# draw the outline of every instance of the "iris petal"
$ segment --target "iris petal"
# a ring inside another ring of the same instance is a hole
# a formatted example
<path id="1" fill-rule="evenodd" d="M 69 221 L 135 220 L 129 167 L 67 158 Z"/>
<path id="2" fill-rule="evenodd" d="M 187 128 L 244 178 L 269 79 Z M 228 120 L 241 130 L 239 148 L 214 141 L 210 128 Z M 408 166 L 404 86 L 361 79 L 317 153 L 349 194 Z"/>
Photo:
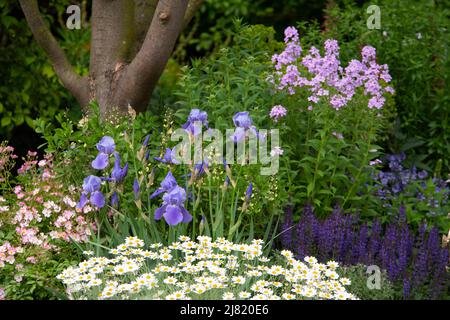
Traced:
<path id="1" fill-rule="evenodd" d="M 171 205 L 168 205 L 164 214 L 164 217 L 166 221 L 169 225 L 176 225 L 183 221 L 183 217 L 183 213 L 182 215 L 181 210 L 179 207 Z"/>
<path id="2" fill-rule="evenodd" d="M 186 209 L 182 207 L 181 210 L 183 215 L 183 219 L 182 222 L 185 223 L 190 223 L 188 222 L 192 221 L 192 215 L 190 215 L 190 214 Z"/>
<path id="3" fill-rule="evenodd" d="M 240 112 L 236 113 L 233 117 L 233 121 L 236 127 L 241 127 L 247 129 L 252 125 L 252 120 L 250 117 L 248 112 L 246 111 L 242 112 Z"/>
<path id="4" fill-rule="evenodd" d="M 154 198 L 165 191 L 163 188 L 161 188 L 157 189 L 151 196 L 150 194 L 150 199 L 153 199 Z"/>
<path id="5" fill-rule="evenodd" d="M 91 164 L 94 169 L 101 170 L 105 169 L 108 166 L 109 162 L 109 158 L 108 154 L 100 152 L 94 160 L 93 160 Z"/>
<path id="6" fill-rule="evenodd" d="M 90 175 L 83 180 L 83 184 L 82 187 L 85 192 L 90 193 L 94 192 L 99 190 L 101 185 L 101 180 L 99 177 L 92 175 Z"/>
<path id="7" fill-rule="evenodd" d="M 184 189 L 178 186 L 177 186 L 172 189 L 172 190 L 168 192 L 163 195 L 163 199 L 164 203 L 170 204 L 173 205 L 182 206 L 186 200 L 186 193 Z"/>
<path id="8" fill-rule="evenodd" d="M 155 214 L 154 219 L 156 220 L 160 220 L 164 213 L 165 213 L 167 205 L 164 205 L 160 207 L 155 210 Z"/>
<path id="9" fill-rule="evenodd" d="M 108 136 L 104 136 L 97 144 L 97 148 L 100 152 L 108 154 L 112 154 L 114 152 L 115 148 L 115 143 L 112 137 Z"/>
<path id="10" fill-rule="evenodd" d="M 84 191 L 81 195 L 80 199 L 76 207 L 77 208 L 81 209 L 82 208 L 85 206 L 88 200 L 87 197 L 87 195 Z"/>
<path id="11" fill-rule="evenodd" d="M 104 207 L 105 203 L 105 199 L 103 194 L 99 191 L 96 191 L 91 194 L 90 199 L 91 204 L 92 204 L 98 208 L 100 208 Z"/>
<path id="12" fill-rule="evenodd" d="M 114 167 L 111 173 L 111 178 L 114 179 L 115 182 L 118 183 L 122 182 L 126 175 L 127 175 L 128 169 L 128 163 L 126 163 L 122 169 L 120 165 L 121 159 L 120 155 L 116 152 L 114 154 L 115 160 Z"/>
<path id="13" fill-rule="evenodd" d="M 240 127 L 237 127 L 235 131 L 233 137 L 234 142 L 237 142 L 242 140 L 245 136 L 246 132 L 244 128 Z"/>
<path id="14" fill-rule="evenodd" d="M 164 179 L 161 183 L 161 187 L 166 191 L 168 191 L 177 186 L 177 182 L 170 170 Z"/>

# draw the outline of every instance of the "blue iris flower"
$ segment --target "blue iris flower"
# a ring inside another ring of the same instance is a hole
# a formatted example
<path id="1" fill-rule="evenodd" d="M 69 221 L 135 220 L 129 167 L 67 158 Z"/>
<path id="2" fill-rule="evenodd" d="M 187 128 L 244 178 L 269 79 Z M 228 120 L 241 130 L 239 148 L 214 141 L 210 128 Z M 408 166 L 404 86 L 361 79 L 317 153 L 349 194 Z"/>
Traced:
<path id="1" fill-rule="evenodd" d="M 236 127 L 235 131 L 232 137 L 234 142 L 236 143 L 241 140 L 245 138 L 246 135 L 249 130 L 262 140 L 266 137 L 259 135 L 259 134 L 256 128 L 252 123 L 253 123 L 251 117 L 249 116 L 249 112 L 245 111 L 242 112 L 237 112 L 233 117 L 233 122 Z"/>
<path id="2" fill-rule="evenodd" d="M 102 208 L 105 204 L 105 198 L 103 194 L 100 190 L 101 184 L 101 179 L 96 176 L 90 175 L 84 179 L 82 189 L 83 187 L 83 191 L 81 195 L 79 203 L 77 204 L 77 208 L 82 208 L 89 202 L 98 208 Z M 90 197 L 88 201 L 88 196 Z"/>
<path id="3" fill-rule="evenodd" d="M 177 182 L 173 176 L 173 174 L 169 171 L 165 178 L 164 179 L 161 183 L 161 187 L 156 190 L 150 197 L 150 199 L 152 199 L 161 194 L 165 192 L 167 192 L 174 188 L 176 185 L 177 187 Z"/>
<path id="4" fill-rule="evenodd" d="M 197 136 L 201 131 L 201 126 L 204 125 L 207 129 L 208 127 L 207 114 L 205 111 L 201 111 L 200 109 L 192 109 L 188 117 L 188 119 L 186 123 L 181 127 L 195 136 Z"/>
<path id="5" fill-rule="evenodd" d="M 180 163 L 175 157 L 175 151 L 174 149 L 166 148 L 166 151 L 164 156 L 162 157 L 164 158 L 157 157 L 153 158 L 156 160 L 163 163 L 176 164 L 180 164 Z"/>
<path id="6" fill-rule="evenodd" d="M 155 220 L 160 220 L 163 216 L 167 224 L 174 226 L 182 222 L 187 223 L 191 221 L 192 217 L 189 213 L 184 207 L 184 204 L 186 200 L 186 192 L 182 187 L 176 186 L 164 194 L 163 199 L 163 203 L 155 212 Z"/>
<path id="7" fill-rule="evenodd" d="M 112 137 L 108 136 L 104 136 L 97 144 L 96 146 L 99 152 L 97 156 L 92 162 L 91 164 L 94 169 L 101 170 L 105 169 L 108 166 L 109 162 L 109 155 L 113 153 L 115 150 L 115 143 Z"/>
<path id="8" fill-rule="evenodd" d="M 121 183 L 127 174 L 128 170 L 128 163 L 125 164 L 123 168 L 120 165 L 121 160 L 120 155 L 116 152 L 114 152 L 115 161 L 113 171 L 112 169 L 111 175 L 111 179 L 117 183 Z"/>

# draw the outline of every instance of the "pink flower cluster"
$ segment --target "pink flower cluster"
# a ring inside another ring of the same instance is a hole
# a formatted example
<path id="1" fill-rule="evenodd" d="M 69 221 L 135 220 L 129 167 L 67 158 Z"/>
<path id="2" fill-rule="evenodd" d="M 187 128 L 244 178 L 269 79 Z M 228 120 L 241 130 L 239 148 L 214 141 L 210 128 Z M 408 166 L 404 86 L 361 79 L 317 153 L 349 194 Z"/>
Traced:
<path id="1" fill-rule="evenodd" d="M 42 161 L 37 161 L 35 153 L 29 153 L 26 163 L 22 168 L 21 172 L 37 172 L 28 186 L 17 185 L 13 189 L 13 194 L 17 199 L 10 202 L 9 212 L 13 214 L 9 222 L 15 228 L 17 247 L 12 247 L 9 242 L 5 242 L 0 248 L 0 268 L 4 266 L 4 262 L 14 263 L 14 255 L 18 252 L 24 252 L 24 261 L 31 264 L 37 263 L 39 256 L 44 256 L 50 251 L 58 251 L 60 247 L 56 240 L 83 242 L 87 240 L 95 226 L 87 214 L 93 210 L 90 206 L 86 206 L 82 209 L 77 209 L 75 201 L 69 196 L 62 193 L 63 186 L 55 179 L 55 174 L 52 167 L 52 157 L 48 154 Z M 75 188 L 69 188 L 70 194 L 77 194 Z M 31 249 L 34 254 L 30 256 L 27 249 Z M 6 201 L 2 196 L 0 203 Z"/>
<path id="2" fill-rule="evenodd" d="M 18 156 L 13 153 L 14 151 L 14 147 L 10 146 L 0 146 L 0 168 L 2 168 L 5 164 L 8 158 L 16 159 L 17 157 Z"/>
<path id="3" fill-rule="evenodd" d="M 270 117 L 276 122 L 278 122 L 279 118 L 286 116 L 287 112 L 287 110 L 281 105 L 277 105 L 273 107 L 270 112 Z"/>
<path id="4" fill-rule="evenodd" d="M 59 184 L 49 188 L 37 187 L 28 192 L 19 191 L 16 196 L 20 199 L 24 198 L 24 201 L 19 201 L 12 223 L 17 225 L 16 232 L 20 235 L 22 244 L 34 244 L 48 250 L 55 247 L 49 243 L 49 239 L 61 239 L 68 242 L 72 239 L 78 242 L 87 240 L 91 233 L 90 228 L 94 226 L 89 223 L 84 215 L 93 209 L 89 206 L 85 206 L 82 210 L 76 209 L 76 202 L 69 197 L 62 194 L 54 189 L 63 188 Z M 42 224 L 51 225 L 51 231 L 47 233 L 40 232 L 38 228 L 33 225 Z M 56 199 L 44 201 L 43 198 L 49 198 L 49 196 Z"/>
<path id="5" fill-rule="evenodd" d="M 35 168 L 38 162 L 37 159 L 37 152 L 29 151 L 28 150 L 27 156 L 24 160 L 23 158 L 24 161 L 23 165 L 17 170 L 18 174 L 22 175 L 34 168 Z"/>
<path id="6" fill-rule="evenodd" d="M 342 67 L 339 57 L 339 46 L 337 41 L 332 39 L 326 40 L 324 44 L 325 55 L 323 57 L 317 48 L 311 47 L 307 55 L 300 59 L 302 51 L 297 30 L 289 26 L 285 31 L 285 38 L 286 48 L 282 53 L 273 55 L 272 60 L 274 64 L 278 81 L 277 86 L 279 90 L 287 90 L 289 94 L 294 94 L 297 88 L 305 87 L 311 92 L 307 100 L 316 105 L 321 99 L 326 99 L 336 109 L 340 109 L 349 103 L 359 88 L 363 88 L 364 95 L 369 96 L 368 108 L 381 109 L 385 102 L 384 93 L 394 94 L 393 88 L 389 86 L 383 87 L 382 83 L 389 83 L 391 79 L 387 64 L 379 65 L 376 61 L 376 49 L 370 46 L 365 46 L 361 51 L 362 61 L 352 59 L 346 68 Z M 312 109 L 312 105 L 308 109 Z"/>

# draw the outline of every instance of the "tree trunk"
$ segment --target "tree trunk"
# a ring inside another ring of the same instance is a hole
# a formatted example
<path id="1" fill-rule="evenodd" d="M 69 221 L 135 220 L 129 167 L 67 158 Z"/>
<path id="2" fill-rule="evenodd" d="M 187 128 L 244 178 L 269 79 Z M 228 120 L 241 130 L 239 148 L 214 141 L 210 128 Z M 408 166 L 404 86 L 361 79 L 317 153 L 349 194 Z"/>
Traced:
<path id="1" fill-rule="evenodd" d="M 188 23 L 203 0 L 98 0 L 92 1 L 92 15 L 91 19 L 92 29 L 89 74 L 83 77 L 76 74 L 65 55 L 50 32 L 39 12 L 37 0 L 20 0 L 23 12 L 37 42 L 44 49 L 63 84 L 76 98 L 80 104 L 84 108 L 93 100 L 97 101 L 100 109 L 100 114 L 103 119 L 127 114 L 129 105 L 138 112 L 145 111 L 154 88 L 164 69 L 176 43 L 177 38 L 181 31 Z"/>

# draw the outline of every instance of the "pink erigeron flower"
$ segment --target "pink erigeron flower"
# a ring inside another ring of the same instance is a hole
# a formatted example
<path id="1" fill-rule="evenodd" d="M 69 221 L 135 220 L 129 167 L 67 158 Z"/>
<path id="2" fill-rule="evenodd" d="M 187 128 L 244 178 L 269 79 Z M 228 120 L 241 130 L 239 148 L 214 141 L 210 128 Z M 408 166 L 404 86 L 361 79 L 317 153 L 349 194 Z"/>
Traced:
<path id="1" fill-rule="evenodd" d="M 4 206 L 0 207 L 0 211 L 5 210 L 11 210 L 13 214 L 12 222 L 15 226 L 16 237 L 18 242 L 17 247 L 7 243 L 0 246 L 0 268 L 8 264 L 13 264 L 18 261 L 17 255 L 23 252 L 22 244 L 28 248 L 33 247 L 38 257 L 41 252 L 50 251 L 54 253 L 60 251 L 60 247 L 55 244 L 52 239 L 61 239 L 67 242 L 73 241 L 82 242 L 87 241 L 91 233 L 90 229 L 96 230 L 96 227 L 87 214 L 92 208 L 87 206 L 81 210 L 75 210 L 76 202 L 66 194 L 60 191 L 64 188 L 54 180 L 55 174 L 52 168 L 51 157 L 47 155 L 39 163 L 28 158 L 21 171 L 23 173 L 36 168 L 36 163 L 42 170 L 39 177 L 32 181 L 30 186 L 16 186 L 13 190 L 19 200 L 11 208 Z M 34 264 L 38 262 L 35 256 L 25 258 L 26 262 Z M 35 152 L 30 152 L 28 157 L 36 156 Z M 49 228 L 42 228 L 42 220 Z M 0 203 L 7 200 L 0 198 Z M 21 264 L 15 266 L 20 270 Z M 72 188 L 72 192 L 76 190 Z"/>

